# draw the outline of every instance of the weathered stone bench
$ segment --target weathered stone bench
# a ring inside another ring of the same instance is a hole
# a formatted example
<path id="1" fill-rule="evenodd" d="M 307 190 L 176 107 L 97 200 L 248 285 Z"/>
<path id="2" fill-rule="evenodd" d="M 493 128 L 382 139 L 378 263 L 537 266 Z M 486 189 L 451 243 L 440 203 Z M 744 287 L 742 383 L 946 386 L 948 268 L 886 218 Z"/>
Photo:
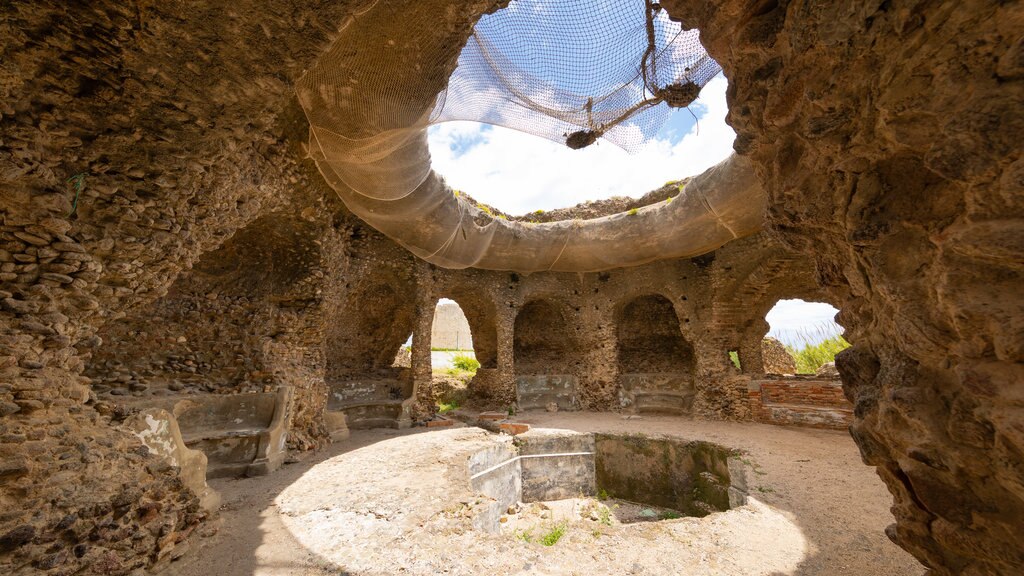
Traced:
<path id="1" fill-rule="evenodd" d="M 516 381 L 518 401 L 520 410 L 545 409 L 549 403 L 556 403 L 559 410 L 577 410 L 579 405 L 576 395 L 578 380 L 574 375 L 558 374 L 536 375 L 516 375 Z"/>
<path id="2" fill-rule="evenodd" d="M 411 384 L 398 379 L 361 379 L 329 383 L 329 395 L 327 403 L 327 419 L 329 423 L 339 421 L 342 416 L 347 429 L 392 428 L 398 428 L 402 426 L 405 402 L 411 394 Z"/>
<path id="3" fill-rule="evenodd" d="M 266 475 L 282 465 L 286 452 L 287 416 L 291 408 L 293 393 L 292 387 L 282 386 L 276 392 L 231 394 L 209 394 L 179 397 L 147 398 L 144 407 L 165 409 L 174 416 L 186 447 L 204 452 L 208 460 L 207 478 Z M 132 404 L 142 408 L 143 402 Z"/>
<path id="4" fill-rule="evenodd" d="M 619 376 L 620 388 L 620 403 L 623 408 L 639 413 L 690 414 L 695 393 L 692 376 L 680 373 L 624 373 Z"/>

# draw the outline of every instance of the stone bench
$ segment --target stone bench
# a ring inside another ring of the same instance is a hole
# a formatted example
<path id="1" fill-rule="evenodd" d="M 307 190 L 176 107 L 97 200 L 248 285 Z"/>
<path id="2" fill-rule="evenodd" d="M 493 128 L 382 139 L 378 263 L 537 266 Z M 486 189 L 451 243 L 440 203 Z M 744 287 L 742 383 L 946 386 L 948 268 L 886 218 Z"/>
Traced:
<path id="1" fill-rule="evenodd" d="M 579 405 L 576 395 L 578 380 L 574 375 L 557 374 L 541 375 L 535 374 L 533 375 L 516 375 L 516 383 L 519 409 L 523 410 L 546 409 L 547 405 L 551 403 L 557 404 L 559 410 L 577 410 Z"/>
<path id="2" fill-rule="evenodd" d="M 620 403 L 622 407 L 638 413 L 690 414 L 695 393 L 692 376 L 682 373 L 624 373 L 619 376 L 620 388 Z"/>
<path id="3" fill-rule="evenodd" d="M 186 447 L 204 452 L 208 459 L 207 478 L 265 475 L 279 468 L 286 455 L 287 416 L 291 408 L 293 393 L 292 387 L 282 386 L 276 392 L 231 394 L 209 394 L 179 397 L 150 398 L 145 401 L 145 407 L 165 409 L 174 416 Z"/>
<path id="4" fill-rule="evenodd" d="M 328 384 L 329 395 L 327 403 L 327 421 L 332 430 L 332 440 L 335 439 L 333 430 L 384 428 L 398 428 L 402 426 L 406 398 L 411 394 L 411 385 L 397 379 L 368 379 L 366 380 L 333 382 Z"/>

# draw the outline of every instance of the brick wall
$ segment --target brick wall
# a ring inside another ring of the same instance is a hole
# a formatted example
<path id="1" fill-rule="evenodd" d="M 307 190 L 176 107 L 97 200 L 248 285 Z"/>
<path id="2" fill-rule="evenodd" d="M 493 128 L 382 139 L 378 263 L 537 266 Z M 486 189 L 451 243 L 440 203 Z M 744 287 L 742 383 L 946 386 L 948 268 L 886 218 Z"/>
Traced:
<path id="1" fill-rule="evenodd" d="M 813 378 L 796 376 L 788 377 L 753 379 L 749 382 L 747 394 L 752 420 L 773 424 L 807 426 L 822 428 L 846 429 L 852 420 L 853 405 L 844 397 L 840 380 Z"/>

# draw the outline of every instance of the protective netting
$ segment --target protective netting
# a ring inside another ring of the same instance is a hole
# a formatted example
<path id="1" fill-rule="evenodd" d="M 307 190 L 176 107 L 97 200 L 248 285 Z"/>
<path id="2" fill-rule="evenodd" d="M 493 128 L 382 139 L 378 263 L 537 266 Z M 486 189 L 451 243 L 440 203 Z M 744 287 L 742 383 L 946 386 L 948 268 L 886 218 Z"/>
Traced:
<path id="1" fill-rule="evenodd" d="M 509 127 L 581 149 L 601 137 L 629 151 L 636 151 L 646 140 L 656 134 L 674 108 L 690 106 L 703 86 L 722 70 L 701 45 L 698 30 L 684 30 L 651 0 L 513 0 L 506 9 L 481 17 L 461 54 L 446 90 L 440 94 L 429 121 L 470 120 Z"/>
<path id="2" fill-rule="evenodd" d="M 406 2 L 377 2 L 343 29 L 344 42 L 337 42 L 298 83 L 298 95 L 311 123 L 311 156 L 328 166 L 327 180 L 339 180 L 359 193 L 380 199 L 397 199 L 417 188 L 429 174 L 429 155 L 421 145 L 427 125 L 454 120 L 468 120 L 505 126 L 581 149 L 601 137 L 631 152 L 657 133 L 673 108 L 689 106 L 720 68 L 699 43 L 697 30 L 683 30 L 652 0 L 511 0 L 506 7 L 494 10 L 502 1 L 480 2 L 489 12 L 477 20 L 449 18 L 440 29 L 436 22 L 417 21 Z"/>
<path id="3" fill-rule="evenodd" d="M 331 45 L 297 83 L 297 95 L 310 123 L 310 153 L 325 179 L 353 213 L 424 260 L 448 268 L 472 267 L 527 272 L 547 270 L 585 272 L 631 266 L 666 258 L 694 256 L 761 229 L 765 195 L 748 160 L 735 156 L 688 180 L 683 191 L 671 201 L 595 220 L 527 224 L 495 219 L 453 192 L 431 169 L 426 134 L 429 124 L 452 120 L 472 120 L 507 126 L 580 148 L 602 137 L 630 150 L 656 134 L 671 107 L 688 106 L 719 69 L 697 41 L 697 31 L 683 31 L 650 0 L 372 0 L 339 30 Z"/>

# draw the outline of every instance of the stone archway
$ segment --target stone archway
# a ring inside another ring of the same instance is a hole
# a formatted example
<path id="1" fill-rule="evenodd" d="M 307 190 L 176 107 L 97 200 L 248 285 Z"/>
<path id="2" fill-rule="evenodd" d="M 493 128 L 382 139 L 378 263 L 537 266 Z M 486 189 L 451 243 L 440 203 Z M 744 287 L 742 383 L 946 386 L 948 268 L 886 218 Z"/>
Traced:
<path id="1" fill-rule="evenodd" d="M 413 382 L 411 368 L 393 365 L 397 353 L 412 331 L 415 320 L 414 285 L 397 278 L 383 275 L 376 278 L 369 278 L 346 298 L 327 328 L 326 353 L 326 370 L 329 393 L 327 408 L 330 420 L 336 418 L 330 413 L 344 413 L 348 428 L 398 427 L 403 414 L 403 403 L 413 395 Z"/>
<path id="2" fill-rule="evenodd" d="M 677 314 L 671 301 L 658 293 L 636 297 L 619 306 L 615 316 L 618 346 L 617 353 L 621 406 L 639 412 L 689 413 L 693 402 L 696 361 L 693 347 L 682 335 Z"/>
<path id="3" fill-rule="evenodd" d="M 528 302 L 518 312 L 514 324 L 513 348 L 517 395 L 520 408 L 528 410 L 546 408 L 553 403 L 559 409 L 578 409 L 576 394 L 578 380 L 570 368 L 576 340 L 571 331 L 562 307 L 550 299 L 536 299 Z"/>

